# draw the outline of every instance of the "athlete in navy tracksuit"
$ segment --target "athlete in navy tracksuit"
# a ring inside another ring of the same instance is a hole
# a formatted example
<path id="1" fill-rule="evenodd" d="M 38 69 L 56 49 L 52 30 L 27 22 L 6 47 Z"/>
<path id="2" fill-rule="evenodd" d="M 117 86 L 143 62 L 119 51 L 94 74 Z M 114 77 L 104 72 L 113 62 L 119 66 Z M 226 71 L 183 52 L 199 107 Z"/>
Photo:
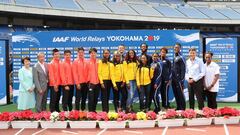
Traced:
<path id="1" fill-rule="evenodd" d="M 154 92 L 155 90 L 153 98 L 155 107 L 154 112 L 157 113 L 159 112 L 161 108 L 160 105 L 159 96 L 160 90 L 162 79 L 162 65 L 161 61 L 159 61 L 156 66 L 154 70 L 154 74 L 153 78 L 156 78 L 153 80 L 155 80 L 154 84 L 152 84 L 154 88 Z"/>
<path id="2" fill-rule="evenodd" d="M 168 52 L 167 48 L 162 47 L 160 51 L 161 52 L 160 61 L 158 65 L 161 67 L 161 71 L 158 72 L 160 73 L 157 73 L 158 76 L 155 84 L 158 85 L 154 87 L 156 87 L 156 91 L 154 96 L 156 101 L 157 107 L 159 100 L 157 100 L 158 96 L 159 91 L 160 92 L 162 101 L 162 105 L 164 109 L 168 109 L 169 107 L 169 100 L 168 95 L 169 89 L 171 78 L 172 73 L 171 68 L 171 62 L 166 56 L 166 55 Z M 160 106 L 159 108 L 156 108 L 155 112 L 160 110 Z"/>
<path id="3" fill-rule="evenodd" d="M 151 80 L 151 85 L 150 98 L 149 96 L 150 100 L 149 98 L 149 104 L 148 108 L 151 108 L 152 100 L 154 100 L 154 95 L 155 91 L 154 87 L 155 83 L 157 77 L 155 73 L 153 77 Z M 154 53 L 153 52 L 152 57 L 153 62 L 151 64 L 151 68 L 154 69 L 154 73 L 155 72 L 158 72 L 156 71 L 155 70 L 155 68 L 156 69 L 158 64 L 159 64 L 159 57 L 158 53 Z"/>
<path id="4" fill-rule="evenodd" d="M 184 88 L 184 84 L 186 68 L 185 61 L 184 57 L 182 56 L 180 52 L 181 46 L 178 42 L 174 47 L 175 55 L 173 62 L 172 75 L 172 85 L 173 91 L 177 105 L 177 110 L 185 110 L 186 106 L 186 104 L 184 94 L 183 92 Z"/>

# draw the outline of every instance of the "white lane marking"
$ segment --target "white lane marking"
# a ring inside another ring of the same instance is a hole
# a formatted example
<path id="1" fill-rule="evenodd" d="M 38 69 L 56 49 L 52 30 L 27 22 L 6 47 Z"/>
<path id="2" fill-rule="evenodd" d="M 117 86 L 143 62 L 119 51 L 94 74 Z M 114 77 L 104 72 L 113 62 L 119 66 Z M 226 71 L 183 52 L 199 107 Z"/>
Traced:
<path id="1" fill-rule="evenodd" d="M 167 129 L 168 131 L 168 126 L 166 126 L 163 131 L 162 134 L 162 135 L 166 135 Z"/>
<path id="2" fill-rule="evenodd" d="M 71 134 L 77 134 L 79 133 L 69 131 L 63 130 L 60 132 Z"/>
<path id="3" fill-rule="evenodd" d="M 106 127 L 105 129 L 104 129 L 100 132 L 96 135 L 100 135 L 104 133 L 107 129 Z"/>
<path id="4" fill-rule="evenodd" d="M 229 132 L 228 128 L 226 124 L 224 124 L 225 135 L 229 135 Z"/>
<path id="5" fill-rule="evenodd" d="M 206 132 L 206 130 L 194 128 L 185 128 L 185 130 L 193 131 Z"/>
<path id="6" fill-rule="evenodd" d="M 124 132 L 128 133 L 139 134 L 143 134 L 143 132 L 133 131 L 128 130 L 124 130 Z"/>
<path id="7" fill-rule="evenodd" d="M 32 134 L 32 135 L 36 135 L 42 132 L 48 128 L 45 128 L 43 129 Z"/>
<path id="8" fill-rule="evenodd" d="M 13 135 L 17 135 L 21 133 L 24 129 L 23 127 L 21 130 L 20 130 L 16 133 Z"/>

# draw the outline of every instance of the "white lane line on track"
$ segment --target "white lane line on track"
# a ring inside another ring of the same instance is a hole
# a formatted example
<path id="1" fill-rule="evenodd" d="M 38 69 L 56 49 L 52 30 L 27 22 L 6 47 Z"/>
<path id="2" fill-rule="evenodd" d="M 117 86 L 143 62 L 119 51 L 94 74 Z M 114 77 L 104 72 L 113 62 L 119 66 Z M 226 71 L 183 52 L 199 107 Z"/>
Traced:
<path id="1" fill-rule="evenodd" d="M 168 131 L 168 127 L 169 126 L 165 127 L 162 133 L 162 135 L 166 135 L 167 129 Z"/>
<path id="2" fill-rule="evenodd" d="M 104 129 L 97 134 L 98 135 L 100 135 L 104 133 L 107 129 L 106 127 L 105 129 Z"/>
<path id="3" fill-rule="evenodd" d="M 43 128 L 45 129 L 41 129 L 41 130 L 34 133 L 31 135 L 36 135 L 42 132 L 48 128 Z"/>
<path id="4" fill-rule="evenodd" d="M 206 132 L 206 130 L 194 128 L 185 128 L 185 130 L 194 131 L 202 132 Z"/>
<path id="5" fill-rule="evenodd" d="M 227 125 L 225 123 L 224 126 L 225 135 L 229 135 L 229 131 Z"/>
<path id="6" fill-rule="evenodd" d="M 139 134 L 143 134 L 143 132 L 136 131 L 124 130 L 124 132 L 128 133 Z"/>
<path id="7" fill-rule="evenodd" d="M 16 133 L 13 135 L 17 135 L 21 133 L 24 129 L 23 127 L 22 129 L 21 129 Z"/>
<path id="8" fill-rule="evenodd" d="M 71 134 L 78 134 L 78 133 L 65 130 L 63 130 L 60 132 Z"/>

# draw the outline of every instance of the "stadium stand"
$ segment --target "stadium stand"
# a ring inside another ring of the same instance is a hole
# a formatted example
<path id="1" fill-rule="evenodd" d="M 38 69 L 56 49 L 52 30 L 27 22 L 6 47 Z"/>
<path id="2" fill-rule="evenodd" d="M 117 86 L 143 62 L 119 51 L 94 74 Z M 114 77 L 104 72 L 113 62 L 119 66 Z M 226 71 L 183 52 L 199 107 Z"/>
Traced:
<path id="1" fill-rule="evenodd" d="M 161 5 L 160 5 L 156 7 L 155 8 L 166 17 L 179 17 L 183 18 L 187 17 L 173 7 Z"/>
<path id="2" fill-rule="evenodd" d="M 213 19 L 229 19 L 227 17 L 215 10 L 211 8 L 205 7 L 194 7 L 201 12 L 206 15 L 210 18 Z"/>
<path id="3" fill-rule="evenodd" d="M 130 8 L 128 4 L 123 2 L 105 2 L 104 4 L 114 13 L 119 14 L 123 14 L 134 15 L 138 15 L 138 13 L 131 8 Z"/>
<path id="4" fill-rule="evenodd" d="M 74 0 L 48 0 L 50 4 L 53 8 L 59 9 L 63 9 L 78 10 L 82 10 L 77 4 Z"/>
<path id="5" fill-rule="evenodd" d="M 12 0 L 0 0 L 0 3 L 4 3 L 11 4 L 12 2 Z"/>
<path id="6" fill-rule="evenodd" d="M 133 4 L 131 5 L 130 5 L 135 11 L 141 15 L 146 16 L 164 16 L 158 12 L 158 11 L 153 8 L 152 9 L 149 5 L 137 4 Z"/>
<path id="7" fill-rule="evenodd" d="M 83 11 L 92 12 L 98 12 L 107 13 L 111 13 L 111 11 L 102 3 L 98 1 L 90 1 L 80 0 L 75 1 L 85 10 Z"/>
<path id="8" fill-rule="evenodd" d="M 234 20 L 235 19 L 240 19 L 240 14 L 230 8 L 220 8 L 216 9 L 216 10 L 226 16 L 230 19 Z"/>
<path id="9" fill-rule="evenodd" d="M 104 13 L 108 15 L 122 15 L 139 16 L 160 17 L 181 18 L 198 19 L 223 20 L 221 19 L 230 20 L 238 20 L 240 17 L 239 8 L 236 7 L 236 4 L 228 5 L 231 6 L 235 6 L 234 9 L 230 7 L 226 6 L 227 7 L 220 8 L 212 6 L 214 4 L 210 4 L 202 3 L 204 4 L 185 3 L 181 0 L 120 0 L 115 2 L 107 0 L 33 0 L 14 0 L 16 1 L 8 0 L 1 0 L 0 3 L 5 6 L 10 5 L 14 7 L 18 6 L 19 9 L 22 6 L 27 6 L 39 8 L 56 9 L 60 9 L 78 12 L 89 13 Z M 199 5 L 203 5 L 200 8 Z M 0 10 L 4 10 L 1 7 Z M 51 15 L 51 12 L 48 13 Z"/>
<path id="10" fill-rule="evenodd" d="M 38 7 L 42 7 L 47 8 L 48 6 L 46 2 L 44 1 L 46 0 L 15 0 L 17 6 L 18 5 L 33 6 Z"/>
<path id="11" fill-rule="evenodd" d="M 199 11 L 194 8 L 187 5 L 181 6 L 182 5 L 178 6 L 177 5 L 177 10 L 178 10 L 182 13 L 186 15 L 187 17 L 192 18 L 197 18 L 204 19 L 209 18 L 207 16 L 203 14 Z"/>

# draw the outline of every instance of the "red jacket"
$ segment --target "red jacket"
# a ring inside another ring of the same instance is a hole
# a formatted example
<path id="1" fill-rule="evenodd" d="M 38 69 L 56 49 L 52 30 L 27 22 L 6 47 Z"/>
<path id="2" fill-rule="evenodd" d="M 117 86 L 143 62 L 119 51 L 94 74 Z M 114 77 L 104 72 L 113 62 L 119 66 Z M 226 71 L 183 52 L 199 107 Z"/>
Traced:
<path id="1" fill-rule="evenodd" d="M 74 83 L 73 77 L 72 66 L 72 62 L 69 60 L 65 60 L 61 62 L 60 65 L 60 71 L 61 83 L 62 81 L 61 85 L 73 85 Z"/>
<path id="2" fill-rule="evenodd" d="M 60 70 L 60 64 L 59 60 L 57 60 L 53 59 L 48 65 L 49 73 L 49 86 L 56 86 L 61 85 Z"/>
<path id="3" fill-rule="evenodd" d="M 87 83 L 88 81 L 88 68 L 87 64 L 88 64 L 86 60 L 84 59 L 82 59 L 78 58 L 74 60 L 73 65 L 73 76 L 75 84 Z"/>
<path id="4" fill-rule="evenodd" d="M 90 59 L 88 62 L 88 81 L 93 84 L 99 84 L 98 71 L 98 61 L 95 59 Z"/>

